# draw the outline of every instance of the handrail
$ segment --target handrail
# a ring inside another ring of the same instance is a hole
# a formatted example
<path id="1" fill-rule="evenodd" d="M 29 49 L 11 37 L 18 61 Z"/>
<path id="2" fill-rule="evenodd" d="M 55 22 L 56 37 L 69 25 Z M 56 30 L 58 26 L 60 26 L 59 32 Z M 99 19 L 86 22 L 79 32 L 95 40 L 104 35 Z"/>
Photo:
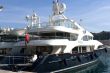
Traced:
<path id="1" fill-rule="evenodd" d="M 5 59 L 9 62 L 5 62 L 9 65 L 18 64 L 25 64 L 29 63 L 29 59 L 31 59 L 31 57 L 29 56 L 0 56 L 1 57 L 3 57 L 2 61 L 3 60 L 4 62 Z M 21 61 L 23 62 L 16 63 L 16 61 Z M 6 63 L 2 63 L 4 64 Z"/>
<path id="2" fill-rule="evenodd" d="M 36 24 L 37 25 L 30 25 L 31 28 L 35 27 L 34 28 L 38 27 L 39 24 L 40 24 L 40 27 L 44 28 L 50 26 L 63 26 L 71 28 L 78 29 L 78 27 L 74 24 L 75 23 L 68 19 L 61 19 L 59 20 L 58 20 L 50 22 L 46 22 Z"/>

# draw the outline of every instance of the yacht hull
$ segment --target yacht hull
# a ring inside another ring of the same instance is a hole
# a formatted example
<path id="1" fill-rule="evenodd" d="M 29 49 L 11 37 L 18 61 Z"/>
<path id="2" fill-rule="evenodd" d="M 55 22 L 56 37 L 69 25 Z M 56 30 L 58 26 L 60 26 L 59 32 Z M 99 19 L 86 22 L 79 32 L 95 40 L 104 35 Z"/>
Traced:
<path id="1" fill-rule="evenodd" d="M 39 73 L 57 73 L 66 72 L 70 70 L 74 71 L 74 72 L 85 69 L 88 67 L 95 65 L 97 65 L 98 61 L 99 61 L 99 57 L 103 54 L 105 54 L 106 50 L 104 49 L 99 49 L 101 50 L 97 50 L 93 52 L 80 53 L 74 54 L 67 53 L 61 54 L 55 55 L 57 54 L 43 56 L 38 58 L 34 63 L 30 63 L 30 65 L 27 59 L 27 64 L 25 61 L 25 64 L 24 64 L 20 62 L 18 63 L 19 62 L 15 59 L 13 58 L 17 56 L 13 56 L 10 60 L 11 61 L 12 60 L 12 61 L 15 60 L 14 63 L 8 64 L 5 66 L 4 67 L 1 63 L 0 68 L 1 69 L 5 70 L 18 71 L 26 71 L 34 73 L 36 72 Z M 9 61 L 8 59 L 7 61 L 8 61 Z M 7 62 L 5 62 L 7 63 L 9 63 Z"/>
<path id="2" fill-rule="evenodd" d="M 97 58 L 96 60 L 82 64 L 76 66 L 70 67 L 63 69 L 51 72 L 49 73 L 62 73 L 60 72 L 65 73 L 67 73 L 71 71 L 74 72 L 80 72 L 87 69 L 88 67 L 92 67 L 89 69 L 93 68 L 93 67 L 98 65 L 99 61 Z"/>
<path id="3" fill-rule="evenodd" d="M 65 72 L 69 70 L 80 71 L 78 70 L 84 69 L 93 65 L 96 65 L 98 63 L 99 59 L 100 56 L 105 53 L 105 49 L 100 49 L 102 50 L 97 50 L 97 51 L 85 53 L 73 54 L 66 53 L 66 54 L 53 55 L 49 55 L 44 59 L 41 61 L 39 65 L 34 63 L 33 66 L 34 70 L 33 68 L 33 72 L 43 73 L 46 72 L 57 73 L 61 72 Z"/>

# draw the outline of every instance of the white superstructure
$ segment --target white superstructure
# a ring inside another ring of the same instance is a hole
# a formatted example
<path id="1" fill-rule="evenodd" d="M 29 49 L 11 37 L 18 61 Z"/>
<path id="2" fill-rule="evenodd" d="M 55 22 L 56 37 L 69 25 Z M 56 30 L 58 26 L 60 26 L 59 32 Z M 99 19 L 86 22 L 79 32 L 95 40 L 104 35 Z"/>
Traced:
<path id="1" fill-rule="evenodd" d="M 0 28 L 0 57 L 1 55 L 4 56 L 8 54 L 13 54 L 12 51 L 15 47 L 14 44 L 16 44 L 16 42 L 18 42 L 24 39 L 25 31 L 24 29 L 20 29 L 6 28 Z"/>
<path id="2" fill-rule="evenodd" d="M 40 46 L 40 48 L 49 49 L 49 47 L 52 47 L 52 51 L 51 54 L 69 53 L 73 53 L 76 52 L 81 53 L 86 52 L 90 52 L 94 50 L 97 50 L 99 46 L 103 45 L 103 44 L 96 40 L 93 40 L 93 35 L 78 24 L 76 21 L 68 19 L 67 17 L 63 15 L 64 12 L 66 8 L 66 5 L 63 3 L 59 3 L 58 1 L 54 1 L 53 4 L 53 12 L 52 16 L 49 17 L 49 21 L 48 22 L 40 23 L 39 18 L 35 13 L 31 16 L 27 16 L 26 18 L 32 22 L 29 22 L 27 30 L 28 33 L 33 35 L 33 38 L 35 39 L 31 39 L 27 45 L 29 46 L 26 48 L 33 48 L 34 50 L 39 48 Z M 18 43 L 14 45 L 17 46 L 24 46 L 25 48 L 25 43 L 23 40 L 22 42 L 18 42 Z M 37 37 L 34 38 L 34 36 L 35 36 Z"/>

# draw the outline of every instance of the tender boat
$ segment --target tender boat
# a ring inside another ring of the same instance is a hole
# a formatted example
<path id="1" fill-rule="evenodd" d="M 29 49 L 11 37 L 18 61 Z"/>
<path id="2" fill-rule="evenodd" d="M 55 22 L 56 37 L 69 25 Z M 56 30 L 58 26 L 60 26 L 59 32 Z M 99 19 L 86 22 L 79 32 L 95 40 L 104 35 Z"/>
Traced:
<path id="1" fill-rule="evenodd" d="M 9 66 L 5 67 L 6 68 L 10 70 L 19 71 L 25 71 L 41 73 L 49 72 L 54 73 L 66 71 L 71 69 L 76 71 L 81 69 L 84 68 L 90 67 L 92 65 L 97 63 L 99 59 L 99 57 L 107 51 L 103 46 L 102 48 L 103 44 L 102 43 L 96 40 L 93 40 L 93 36 L 90 32 L 86 30 L 82 27 L 74 20 L 69 19 L 65 16 L 63 14 L 66 8 L 66 5 L 63 3 L 58 2 L 60 1 L 53 1 L 53 12 L 52 16 L 49 17 L 49 21 L 47 22 L 42 23 L 41 24 L 40 19 L 35 12 L 34 12 L 32 16 L 27 15 L 26 18 L 28 22 L 28 24 L 25 34 L 26 32 L 25 40 L 23 41 L 19 41 L 14 44 L 14 48 L 12 54 L 10 55 L 14 57 L 9 58 L 10 62 Z"/>

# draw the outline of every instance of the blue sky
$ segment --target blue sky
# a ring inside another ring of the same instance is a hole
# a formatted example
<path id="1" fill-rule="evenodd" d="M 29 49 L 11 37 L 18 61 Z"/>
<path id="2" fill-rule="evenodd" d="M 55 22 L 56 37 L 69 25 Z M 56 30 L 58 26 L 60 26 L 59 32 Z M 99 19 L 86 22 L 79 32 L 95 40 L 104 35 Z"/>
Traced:
<path id="1" fill-rule="evenodd" d="M 86 29 L 92 32 L 99 32 L 104 30 L 105 31 L 110 31 L 110 0 L 59 0 L 65 3 L 67 7 L 67 8 L 64 14 L 69 18 L 75 20 L 80 23 L 81 23 L 82 26 Z M 1 12 L 0 13 L 0 27 L 8 27 L 19 28 L 23 28 L 27 25 L 26 22 L 25 17 L 27 14 L 31 15 L 33 11 L 34 10 L 41 19 L 43 21 L 41 22 L 49 20 L 48 19 L 48 16 L 52 14 L 52 1 L 54 0 L 0 0 L 0 5 L 3 5 L 4 6 L 4 10 Z M 82 22 L 79 22 L 80 19 L 82 19 Z"/>

